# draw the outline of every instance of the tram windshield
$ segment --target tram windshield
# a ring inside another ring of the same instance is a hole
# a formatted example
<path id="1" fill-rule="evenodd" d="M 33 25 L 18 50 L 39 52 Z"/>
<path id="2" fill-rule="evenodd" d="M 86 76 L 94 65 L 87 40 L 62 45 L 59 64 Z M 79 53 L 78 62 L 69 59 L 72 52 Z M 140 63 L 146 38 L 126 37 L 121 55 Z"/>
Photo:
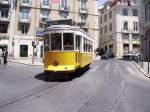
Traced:
<path id="1" fill-rule="evenodd" d="M 61 34 L 59 33 L 54 33 L 50 35 L 51 45 L 51 50 L 54 51 L 62 50 L 62 43 Z"/>
<path id="2" fill-rule="evenodd" d="M 74 50 L 74 35 L 71 33 L 64 33 L 63 36 L 63 42 L 64 50 Z"/>

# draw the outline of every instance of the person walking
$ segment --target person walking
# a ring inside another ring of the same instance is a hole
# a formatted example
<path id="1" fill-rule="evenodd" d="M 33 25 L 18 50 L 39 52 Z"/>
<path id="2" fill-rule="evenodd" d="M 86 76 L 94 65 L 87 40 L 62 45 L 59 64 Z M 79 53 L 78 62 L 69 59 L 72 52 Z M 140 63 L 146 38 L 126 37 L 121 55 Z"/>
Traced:
<path id="1" fill-rule="evenodd" d="M 2 62 L 2 49 L 0 47 L 0 65 Z"/>
<path id="2" fill-rule="evenodd" d="M 7 65 L 7 60 L 8 52 L 6 48 L 4 48 L 3 53 L 3 58 L 4 62 L 3 60 L 5 66 L 6 63 Z"/>

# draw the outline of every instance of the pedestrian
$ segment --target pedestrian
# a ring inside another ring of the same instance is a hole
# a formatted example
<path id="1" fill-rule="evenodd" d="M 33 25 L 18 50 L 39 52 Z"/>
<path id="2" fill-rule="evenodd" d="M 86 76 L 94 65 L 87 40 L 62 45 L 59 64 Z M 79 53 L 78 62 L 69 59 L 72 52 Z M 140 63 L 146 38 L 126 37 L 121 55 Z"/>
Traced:
<path id="1" fill-rule="evenodd" d="M 2 49 L 0 47 L 0 65 L 2 62 Z"/>
<path id="2" fill-rule="evenodd" d="M 5 66 L 6 63 L 7 65 L 7 60 L 8 52 L 6 48 L 5 47 L 2 54 L 3 56 L 3 58 L 4 62 L 3 60 Z"/>

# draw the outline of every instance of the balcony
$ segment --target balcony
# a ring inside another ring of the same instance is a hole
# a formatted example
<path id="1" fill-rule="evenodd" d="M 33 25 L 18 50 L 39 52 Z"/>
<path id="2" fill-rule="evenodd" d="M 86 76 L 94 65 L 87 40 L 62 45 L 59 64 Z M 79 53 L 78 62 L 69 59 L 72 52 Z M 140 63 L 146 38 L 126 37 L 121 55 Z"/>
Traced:
<path id="1" fill-rule="evenodd" d="M 88 8 L 84 7 L 80 7 L 79 10 L 80 13 L 83 14 L 88 14 Z"/>
<path id="2" fill-rule="evenodd" d="M 60 5 L 59 10 L 64 11 L 69 11 L 70 8 L 69 5 L 63 5 L 65 6 L 61 6 Z"/>
<path id="3" fill-rule="evenodd" d="M 20 1 L 20 6 L 25 7 L 31 7 L 32 3 L 31 0 L 28 2 L 23 2 L 23 0 Z"/>
<path id="4" fill-rule="evenodd" d="M 46 9 L 50 9 L 51 8 L 51 4 L 45 4 L 41 2 L 40 7 L 41 8 Z"/>
<path id="5" fill-rule="evenodd" d="M 46 25 L 47 21 L 51 20 L 48 18 L 43 18 L 43 16 L 40 20 L 40 23 L 44 25 Z"/>
<path id="6" fill-rule="evenodd" d="M 9 35 L 6 33 L 0 33 L 0 40 L 8 40 L 9 39 Z"/>
<path id="7" fill-rule="evenodd" d="M 79 22 L 78 25 L 79 26 L 84 29 L 88 29 L 89 27 L 89 23 L 85 22 Z"/>
<path id="8" fill-rule="evenodd" d="M 126 29 L 122 28 L 121 31 L 123 33 L 131 33 L 131 30 L 130 29 Z"/>
<path id="9" fill-rule="evenodd" d="M 0 4 L 5 5 L 9 5 L 10 7 L 11 3 L 10 0 L 0 0 Z"/>
<path id="10" fill-rule="evenodd" d="M 6 22 L 10 22 L 10 15 L 4 17 L 2 16 L 0 16 L 0 21 Z"/>
<path id="11" fill-rule="evenodd" d="M 31 19 L 29 15 L 25 17 L 26 16 L 21 16 L 21 13 L 19 17 L 19 22 L 22 23 L 30 23 Z"/>

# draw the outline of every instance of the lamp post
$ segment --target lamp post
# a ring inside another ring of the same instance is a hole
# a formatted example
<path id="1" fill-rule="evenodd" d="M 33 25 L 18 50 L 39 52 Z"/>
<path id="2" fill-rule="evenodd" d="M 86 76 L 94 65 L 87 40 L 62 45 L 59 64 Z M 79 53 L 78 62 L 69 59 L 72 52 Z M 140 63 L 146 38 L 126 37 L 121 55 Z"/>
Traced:
<path id="1" fill-rule="evenodd" d="M 35 25 L 34 29 L 35 27 L 34 32 L 34 41 L 32 41 L 33 53 L 32 60 L 32 64 L 34 64 L 34 60 L 35 54 L 34 50 L 36 46 L 35 39 L 36 41 L 36 10 L 37 4 L 37 0 L 36 0 L 35 7 L 35 12 L 34 25 Z"/>

